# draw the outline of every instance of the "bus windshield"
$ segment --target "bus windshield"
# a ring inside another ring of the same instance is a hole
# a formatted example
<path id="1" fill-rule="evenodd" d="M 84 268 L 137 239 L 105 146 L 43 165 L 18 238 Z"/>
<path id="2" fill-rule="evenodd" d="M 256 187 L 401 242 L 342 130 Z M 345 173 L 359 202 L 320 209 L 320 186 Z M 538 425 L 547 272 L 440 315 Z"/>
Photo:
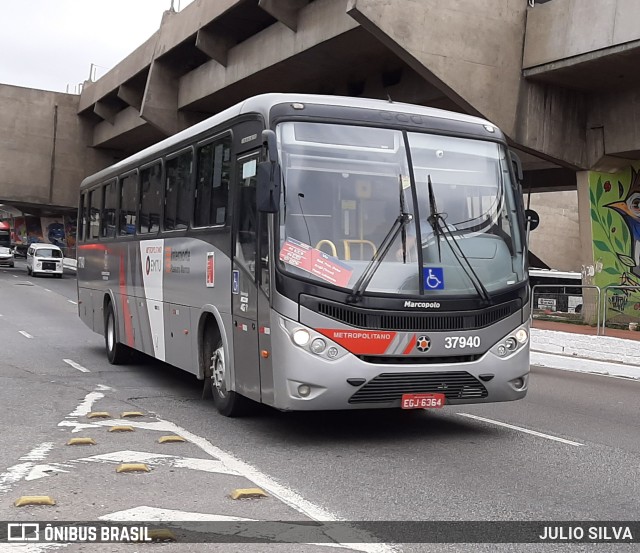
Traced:
<path id="1" fill-rule="evenodd" d="M 380 262 L 365 292 L 449 295 L 478 295 L 478 287 L 472 279 L 476 278 L 489 293 L 524 281 L 523 240 L 505 149 L 499 143 L 389 129 L 303 122 L 285 122 L 277 127 L 283 176 L 283 190 L 278 229 L 280 267 L 288 273 L 347 289 L 352 288 L 379 250 L 385 237 L 401 214 L 408 214 L 410 220 L 401 230 Z M 439 214 L 440 226 L 433 225 L 433 213 Z"/>

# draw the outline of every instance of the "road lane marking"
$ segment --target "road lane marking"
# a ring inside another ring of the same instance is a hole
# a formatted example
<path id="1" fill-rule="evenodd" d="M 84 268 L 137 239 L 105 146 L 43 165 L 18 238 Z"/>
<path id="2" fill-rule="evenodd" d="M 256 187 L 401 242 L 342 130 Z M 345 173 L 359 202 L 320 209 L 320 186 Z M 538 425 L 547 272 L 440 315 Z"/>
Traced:
<path id="1" fill-rule="evenodd" d="M 4 493 L 9 491 L 12 485 L 18 482 L 28 475 L 31 470 L 36 464 L 32 461 L 44 460 L 54 445 L 46 442 L 37 446 L 24 456 L 19 459 L 26 462 L 20 463 L 8 468 L 5 472 L 0 473 L 0 493 Z"/>
<path id="2" fill-rule="evenodd" d="M 73 418 L 87 415 L 92 411 L 92 407 L 95 402 L 104 397 L 104 394 L 97 392 L 89 392 L 85 397 L 78 405 L 74 411 L 67 415 L 67 418 Z"/>
<path id="3" fill-rule="evenodd" d="M 18 278 L 18 275 L 11 275 L 15 278 Z"/>
<path id="4" fill-rule="evenodd" d="M 49 442 L 45 442 L 36 447 L 24 456 L 20 457 L 20 461 L 40 461 L 45 459 L 50 451 L 53 449 L 54 444 Z"/>
<path id="5" fill-rule="evenodd" d="M 198 447 L 210 456 L 219 461 L 228 469 L 245 477 L 290 507 L 316 521 L 331 522 L 342 522 L 343 520 L 327 510 L 305 499 L 296 492 L 281 484 L 251 465 L 212 444 L 206 439 L 194 434 L 171 422 L 161 419 L 156 422 L 138 422 L 130 419 L 120 420 L 96 420 L 93 425 L 81 425 L 77 422 L 67 421 L 61 421 L 57 426 L 75 426 L 73 432 L 78 431 L 80 426 L 87 428 L 91 426 L 111 426 L 115 424 L 127 424 L 136 428 L 169 432 L 180 435 Z M 349 543 L 345 548 L 366 553 L 396 553 L 400 550 L 392 544 L 380 543 L 372 543 L 374 537 L 363 531 L 362 543 Z M 334 543 L 335 548 L 346 544 Z M 194 466 L 183 466 L 183 468 L 195 468 Z M 354 528 L 352 532 L 362 532 Z"/>
<path id="6" fill-rule="evenodd" d="M 68 302 L 72 304 L 77 305 L 77 302 L 76 302 L 72 300 L 67 300 Z"/>
<path id="7" fill-rule="evenodd" d="M 77 461 L 86 462 L 121 463 L 127 462 L 136 463 L 143 463 L 151 465 L 159 465 L 166 464 L 175 468 L 183 468 L 208 472 L 233 475 L 239 475 L 236 471 L 227 467 L 224 463 L 216 459 L 202 459 L 137 451 L 118 451 L 116 452 L 92 456 L 78 459 Z"/>
<path id="8" fill-rule="evenodd" d="M 578 447 L 584 445 L 584 444 L 568 440 L 554 436 L 531 430 L 525 428 L 478 416 L 466 413 L 457 413 L 458 415 L 500 426 L 547 439 Z"/>
<path id="9" fill-rule="evenodd" d="M 50 292 L 51 292 L 51 290 L 46 288 L 44 288 L 45 291 Z"/>
<path id="10" fill-rule="evenodd" d="M 25 331 L 24 330 L 20 330 L 19 333 L 23 335 L 25 337 L 29 339 L 31 339 L 34 337 Z"/>
<path id="11" fill-rule="evenodd" d="M 90 370 L 77 363 L 70 359 L 63 359 L 63 361 L 72 367 L 82 372 L 88 373 L 91 371 Z"/>

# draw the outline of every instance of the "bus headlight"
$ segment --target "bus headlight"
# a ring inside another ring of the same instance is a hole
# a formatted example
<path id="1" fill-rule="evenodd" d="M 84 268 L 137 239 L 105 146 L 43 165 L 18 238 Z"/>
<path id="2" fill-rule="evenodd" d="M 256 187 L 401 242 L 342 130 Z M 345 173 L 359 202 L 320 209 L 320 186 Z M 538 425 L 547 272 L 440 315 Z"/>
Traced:
<path id="1" fill-rule="evenodd" d="M 521 344 L 525 343 L 526 342 L 528 338 L 528 334 L 526 330 L 521 328 L 516 332 L 515 337 L 517 341 Z"/>
<path id="2" fill-rule="evenodd" d="M 322 353 L 325 349 L 327 344 L 324 340 L 320 338 L 317 338 L 312 341 L 310 348 L 313 353 L 318 354 Z"/>
<path id="3" fill-rule="evenodd" d="M 508 351 L 514 351 L 517 347 L 517 342 L 515 338 L 511 337 L 504 341 L 504 344 Z"/>
<path id="4" fill-rule="evenodd" d="M 310 339 L 310 335 L 308 331 L 304 329 L 299 329 L 293 332 L 293 341 L 299 346 L 304 346 L 308 343 Z"/>

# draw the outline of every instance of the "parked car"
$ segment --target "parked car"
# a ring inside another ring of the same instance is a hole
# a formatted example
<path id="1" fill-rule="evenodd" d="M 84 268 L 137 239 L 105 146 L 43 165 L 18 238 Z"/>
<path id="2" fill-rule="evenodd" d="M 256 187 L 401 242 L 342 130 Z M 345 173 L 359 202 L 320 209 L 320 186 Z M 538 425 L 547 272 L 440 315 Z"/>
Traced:
<path id="1" fill-rule="evenodd" d="M 14 254 L 12 249 L 8 247 L 4 246 L 0 246 L 0 266 L 14 267 Z"/>
<path id="2" fill-rule="evenodd" d="M 63 254 L 61 249 L 57 246 L 51 244 L 35 243 L 30 245 L 27 251 L 27 256 L 26 261 L 28 274 L 35 276 L 38 274 L 52 274 L 59 278 L 63 276 Z"/>

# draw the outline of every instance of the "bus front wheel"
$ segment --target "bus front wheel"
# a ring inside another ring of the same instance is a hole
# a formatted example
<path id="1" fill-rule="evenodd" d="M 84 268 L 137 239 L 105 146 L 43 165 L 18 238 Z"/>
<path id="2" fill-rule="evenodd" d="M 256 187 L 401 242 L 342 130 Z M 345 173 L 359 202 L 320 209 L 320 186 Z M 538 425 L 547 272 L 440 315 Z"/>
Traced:
<path id="1" fill-rule="evenodd" d="M 223 415 L 229 417 L 236 417 L 241 416 L 247 413 L 249 409 L 250 400 L 235 392 L 227 389 L 227 366 L 225 356 L 224 348 L 221 340 L 219 340 L 215 347 L 209 350 L 208 360 L 210 359 L 209 375 L 212 394 L 216 408 Z"/>
<path id="2" fill-rule="evenodd" d="M 110 363 L 116 365 L 125 362 L 127 353 L 126 346 L 117 342 L 117 336 L 114 311 L 110 302 L 106 306 L 105 327 L 105 344 L 107 352 L 107 356 Z"/>

